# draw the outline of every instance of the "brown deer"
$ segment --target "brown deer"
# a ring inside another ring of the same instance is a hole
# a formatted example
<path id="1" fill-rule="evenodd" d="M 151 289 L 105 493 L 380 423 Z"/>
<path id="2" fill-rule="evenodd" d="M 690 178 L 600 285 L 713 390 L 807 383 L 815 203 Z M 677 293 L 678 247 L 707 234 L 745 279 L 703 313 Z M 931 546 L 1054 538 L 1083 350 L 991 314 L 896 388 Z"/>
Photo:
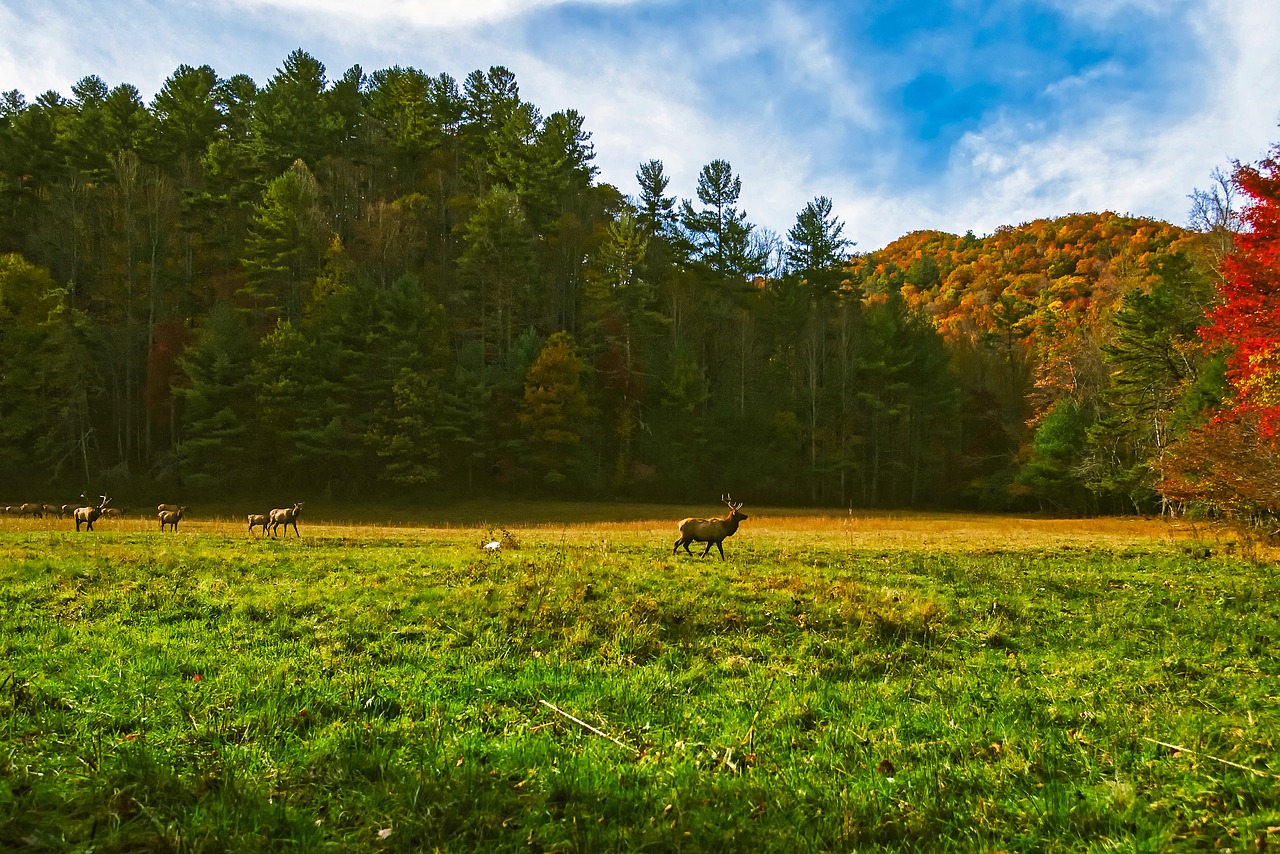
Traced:
<path id="1" fill-rule="evenodd" d="M 264 514 L 250 514 L 247 516 L 248 524 L 248 531 L 251 536 L 255 526 L 260 526 L 265 537 L 270 521 L 269 516 Z"/>
<path id="2" fill-rule="evenodd" d="M 18 509 L 18 514 L 20 517 L 31 516 L 38 518 L 43 518 L 44 512 L 44 505 L 41 503 L 24 503 Z"/>
<path id="3" fill-rule="evenodd" d="M 296 536 L 300 536 L 297 526 L 297 518 L 303 506 L 303 502 L 296 502 L 292 508 L 270 510 L 270 523 L 272 537 L 276 537 L 276 529 L 283 524 L 286 530 L 285 534 L 287 538 L 287 531 L 290 524 L 292 524 Z"/>
<path id="4" fill-rule="evenodd" d="M 734 503 L 729 495 L 724 495 L 721 500 L 728 506 L 730 511 L 726 516 L 717 518 L 688 518 L 681 520 L 678 524 L 680 535 L 673 548 L 674 555 L 682 545 L 691 556 L 689 546 L 690 542 L 705 542 L 707 545 L 700 557 L 706 557 L 712 545 L 716 545 L 722 559 L 725 559 L 722 544 L 723 540 L 736 532 L 741 521 L 750 517 L 740 512 L 743 502 Z"/>
<path id="5" fill-rule="evenodd" d="M 179 524 L 188 506 L 181 505 L 175 510 L 159 512 L 158 517 L 161 531 L 165 530 L 166 526 L 170 526 L 175 533 Z"/>
<path id="6" fill-rule="evenodd" d="M 81 524 L 84 523 L 88 531 L 92 531 L 94 522 L 101 516 L 107 505 L 110 499 L 106 496 L 102 494 L 98 507 L 86 506 L 75 509 L 73 513 L 76 525 L 76 532 L 80 531 Z"/>

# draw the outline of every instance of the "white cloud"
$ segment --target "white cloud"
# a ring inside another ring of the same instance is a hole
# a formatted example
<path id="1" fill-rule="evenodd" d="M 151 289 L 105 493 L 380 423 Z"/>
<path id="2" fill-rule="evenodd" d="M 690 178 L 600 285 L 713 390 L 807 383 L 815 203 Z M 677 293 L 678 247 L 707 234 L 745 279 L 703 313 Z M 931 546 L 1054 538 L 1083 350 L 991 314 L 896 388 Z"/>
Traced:
<path id="1" fill-rule="evenodd" d="M 565 4 L 618 6 L 633 3 L 637 0 L 468 0 L 462 3 L 455 0 L 364 0 L 355 6 L 347 0 L 223 0 L 224 3 L 249 9 L 273 9 L 297 15 L 341 21 L 363 29 L 372 24 L 381 25 L 392 23 L 428 30 L 465 28 L 477 25 L 490 25 L 519 17 L 532 15 L 546 8 Z M 353 20 L 353 12 L 358 12 L 358 21 Z"/>
<path id="2" fill-rule="evenodd" d="M 1053 82 L 1045 88 L 1043 94 L 1049 98 L 1063 102 L 1087 94 L 1090 89 L 1101 84 L 1112 83 L 1120 79 L 1125 71 L 1118 61 L 1110 60 L 1086 67 L 1082 72 Z"/>
<path id="3" fill-rule="evenodd" d="M 1068 18 L 1072 18 L 1095 27 L 1104 28 L 1109 25 L 1111 21 L 1128 18 L 1134 15 L 1150 16 L 1169 15 L 1175 9 L 1187 7 L 1193 0 L 1042 0 L 1045 6 Z"/>

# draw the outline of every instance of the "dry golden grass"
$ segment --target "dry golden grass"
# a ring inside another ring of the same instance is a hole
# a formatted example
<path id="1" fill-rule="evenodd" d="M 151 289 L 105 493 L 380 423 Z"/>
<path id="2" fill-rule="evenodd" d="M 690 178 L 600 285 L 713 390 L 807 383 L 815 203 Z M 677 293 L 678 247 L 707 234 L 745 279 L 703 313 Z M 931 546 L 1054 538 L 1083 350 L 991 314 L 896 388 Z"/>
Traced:
<path id="1" fill-rule="evenodd" d="M 764 509 L 744 521 L 735 537 L 740 541 L 759 539 L 790 546 L 804 545 L 863 550 L 977 552 L 1095 548 L 1114 550 L 1180 541 L 1206 540 L 1231 551 L 1239 546 L 1239 534 L 1227 527 L 1139 517 L 1109 517 L 1082 519 L 1033 518 L 991 514 L 853 513 L 798 511 Z M 519 536 L 522 532 L 539 540 L 597 540 L 602 537 L 628 541 L 674 542 L 676 534 L 675 516 L 661 518 L 522 526 L 510 529 Z"/>
<path id="2" fill-rule="evenodd" d="M 742 525 L 735 539 L 743 545 L 755 539 L 789 547 L 810 546 L 865 550 L 979 552 L 1093 548 L 1113 550 L 1181 541 L 1205 541 L 1230 551 L 1243 546 L 1238 533 L 1225 526 L 1137 517 L 1104 517 L 1084 519 L 1035 518 L 993 514 L 848 512 L 759 507 Z M 480 543 L 505 531 L 527 546 L 600 542 L 671 544 L 676 536 L 676 520 L 688 515 L 716 515 L 719 508 L 607 503 L 530 502 L 478 503 L 422 510 L 417 518 L 410 507 L 384 511 L 355 507 L 320 507 L 298 520 L 303 538 L 381 538 L 402 541 Z M 244 516 L 194 514 L 182 521 L 177 536 L 249 536 Z M 102 533 L 161 534 L 157 519 L 132 513 L 124 518 L 97 520 L 93 534 L 82 530 L 81 537 Z M 0 531 L 76 532 L 72 519 L 0 517 Z"/>

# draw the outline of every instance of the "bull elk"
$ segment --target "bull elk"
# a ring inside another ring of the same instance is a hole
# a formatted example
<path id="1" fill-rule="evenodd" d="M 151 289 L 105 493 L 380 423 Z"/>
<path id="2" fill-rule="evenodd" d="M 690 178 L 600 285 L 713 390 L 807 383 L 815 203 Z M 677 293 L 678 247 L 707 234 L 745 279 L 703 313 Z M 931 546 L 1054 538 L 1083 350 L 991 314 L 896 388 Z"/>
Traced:
<path id="1" fill-rule="evenodd" d="M 87 506 L 76 508 L 73 513 L 76 526 L 76 532 L 80 531 L 80 527 L 82 523 L 86 525 L 86 530 L 93 531 L 93 523 L 103 514 L 110 499 L 103 494 L 100 498 L 100 502 L 96 507 L 92 506 Z"/>
<path id="2" fill-rule="evenodd" d="M 269 521 L 271 529 L 271 537 L 275 537 L 279 526 L 284 525 L 286 538 L 289 525 L 292 524 L 296 536 L 300 536 L 297 527 L 297 518 L 301 511 L 304 502 L 296 502 L 291 508 L 277 509 L 270 510 Z"/>
<path id="3" fill-rule="evenodd" d="M 170 526 L 175 533 L 179 524 L 188 506 L 180 505 L 175 510 L 159 511 L 158 516 L 161 531 L 165 530 L 166 526 Z"/>
<path id="4" fill-rule="evenodd" d="M 729 513 L 725 517 L 711 518 L 688 518 L 681 520 L 678 524 L 680 535 L 673 548 L 674 555 L 682 545 L 691 556 L 689 546 L 690 542 L 705 542 L 707 545 L 700 557 L 706 557 L 712 545 L 716 545 L 722 559 L 725 559 L 722 544 L 723 540 L 736 532 L 741 521 L 749 517 L 740 512 L 743 502 L 734 503 L 729 495 L 723 495 L 722 500 L 729 508 Z"/>

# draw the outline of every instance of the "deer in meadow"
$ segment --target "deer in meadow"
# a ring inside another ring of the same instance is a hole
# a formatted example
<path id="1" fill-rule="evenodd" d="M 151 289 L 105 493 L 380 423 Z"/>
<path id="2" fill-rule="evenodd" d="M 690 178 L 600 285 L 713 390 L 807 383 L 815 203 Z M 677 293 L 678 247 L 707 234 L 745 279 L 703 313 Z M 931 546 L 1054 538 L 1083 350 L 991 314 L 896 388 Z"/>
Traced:
<path id="1" fill-rule="evenodd" d="M 179 524 L 188 506 L 183 505 L 179 505 L 176 510 L 160 511 L 158 517 L 161 531 L 165 530 L 166 526 L 170 526 L 175 533 Z"/>
<path id="2" fill-rule="evenodd" d="M 297 518 L 303 506 L 303 502 L 296 502 L 291 508 L 277 509 L 271 510 L 269 516 L 269 524 L 271 528 L 271 535 L 274 539 L 278 527 L 284 524 L 286 538 L 289 525 L 292 524 L 296 536 L 300 536 L 297 526 Z"/>
<path id="3" fill-rule="evenodd" d="M 87 506 L 76 508 L 73 513 L 76 526 L 76 530 L 78 533 L 83 522 L 86 526 L 86 530 L 93 531 L 93 523 L 103 514 L 110 499 L 103 494 L 100 498 L 100 502 L 96 507 L 92 506 Z"/>
<path id="4" fill-rule="evenodd" d="M 712 545 L 716 545 L 722 559 L 725 559 L 722 544 L 723 540 L 736 532 L 741 521 L 747 519 L 747 515 L 740 512 L 743 502 L 732 502 L 731 496 L 723 495 L 722 500 L 729 508 L 729 513 L 725 517 L 711 518 L 686 518 L 677 523 L 680 535 L 673 548 L 674 555 L 682 545 L 691 556 L 689 546 L 690 542 L 705 542 L 707 545 L 700 557 L 706 557 Z"/>

